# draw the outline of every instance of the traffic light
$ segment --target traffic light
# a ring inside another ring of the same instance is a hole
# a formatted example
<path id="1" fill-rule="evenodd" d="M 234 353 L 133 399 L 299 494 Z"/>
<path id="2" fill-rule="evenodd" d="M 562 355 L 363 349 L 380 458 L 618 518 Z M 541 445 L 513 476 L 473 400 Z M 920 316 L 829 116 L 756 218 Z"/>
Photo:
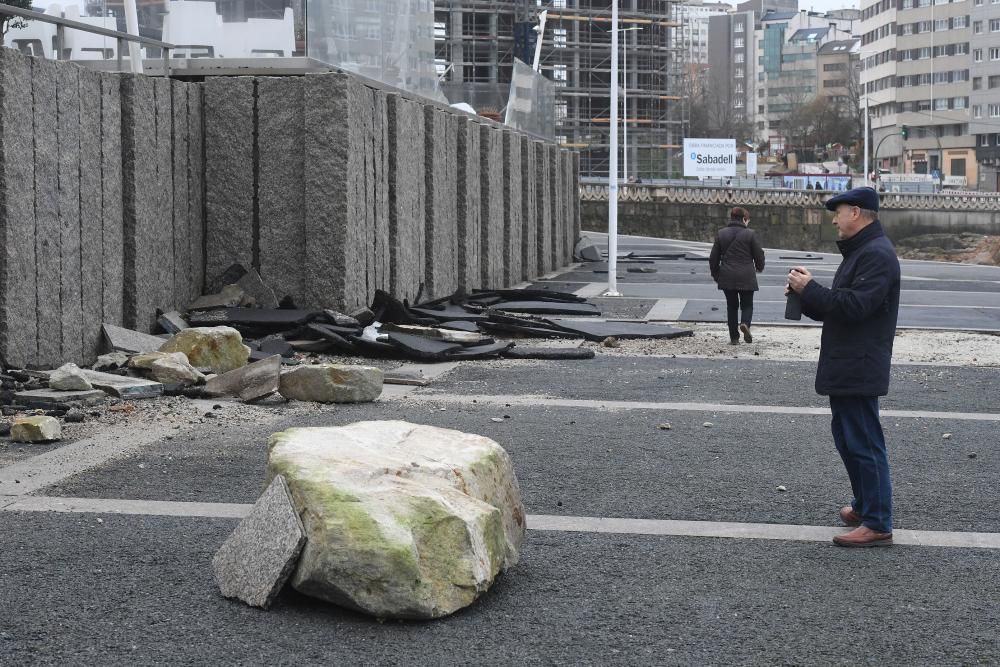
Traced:
<path id="1" fill-rule="evenodd" d="M 903 140 L 906 140 L 908 137 L 908 128 L 906 125 L 902 125 L 900 129 L 900 134 Z"/>

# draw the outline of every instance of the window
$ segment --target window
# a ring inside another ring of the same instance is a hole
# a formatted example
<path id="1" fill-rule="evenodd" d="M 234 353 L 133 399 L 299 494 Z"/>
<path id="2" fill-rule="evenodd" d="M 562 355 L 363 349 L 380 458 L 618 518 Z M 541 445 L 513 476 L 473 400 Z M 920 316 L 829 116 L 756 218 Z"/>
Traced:
<path id="1" fill-rule="evenodd" d="M 734 48 L 740 49 L 744 48 L 744 39 L 742 38 L 736 38 L 734 41 Z"/>
<path id="2" fill-rule="evenodd" d="M 736 69 L 734 74 L 735 78 L 740 79 L 744 78 L 745 74 L 743 69 Z"/>
<path id="3" fill-rule="evenodd" d="M 1000 104 L 988 104 L 988 113 L 991 118 L 1000 118 Z"/>
<path id="4" fill-rule="evenodd" d="M 957 29 L 968 27 L 969 23 L 968 16 L 957 16 L 952 19 L 952 28 Z"/>
<path id="5" fill-rule="evenodd" d="M 982 89 L 982 77 L 974 77 L 972 80 L 972 90 L 978 90 Z"/>
<path id="6" fill-rule="evenodd" d="M 991 47 L 989 50 L 989 56 L 991 61 L 996 61 L 1000 60 L 1000 47 Z"/>
<path id="7" fill-rule="evenodd" d="M 947 110 L 949 107 L 949 102 L 948 98 L 938 98 L 934 100 L 934 110 Z"/>
<path id="8" fill-rule="evenodd" d="M 983 0 L 975 0 L 975 6 L 982 6 L 983 2 Z"/>
<path id="9" fill-rule="evenodd" d="M 734 105 L 735 108 L 743 108 L 744 106 L 744 100 L 741 98 L 735 98 Z"/>
<path id="10" fill-rule="evenodd" d="M 983 49 L 979 48 L 973 50 L 973 54 L 974 62 L 983 62 Z"/>
<path id="11" fill-rule="evenodd" d="M 983 21 L 973 21 L 973 34 L 983 34 Z"/>
<path id="12" fill-rule="evenodd" d="M 979 119 L 977 118 L 982 118 L 982 105 L 973 105 L 972 108 L 973 117 Z"/>
<path id="13" fill-rule="evenodd" d="M 957 97 L 952 101 L 954 102 L 953 107 L 955 109 L 965 109 L 967 106 L 967 98 L 963 97 Z M 961 126 L 955 126 L 960 130 L 956 132 L 956 136 L 961 136 Z"/>
<path id="14" fill-rule="evenodd" d="M 764 105 L 762 104 L 760 105 L 758 105 L 758 112 L 759 114 L 763 114 L 765 109 Z"/>
<path id="15" fill-rule="evenodd" d="M 745 59 L 744 54 L 742 53 L 736 53 L 734 59 L 735 63 L 739 64 L 744 63 Z"/>
<path id="16" fill-rule="evenodd" d="M 744 31 L 744 23 L 740 22 L 734 24 L 734 32 L 737 33 L 743 33 Z"/>
<path id="17" fill-rule="evenodd" d="M 566 48 L 567 44 L 567 28 L 553 28 L 553 46 L 556 48 Z"/>
<path id="18" fill-rule="evenodd" d="M 939 19 L 934 21 L 934 31 L 945 31 L 950 29 L 950 23 L 949 19 Z"/>
<path id="19" fill-rule="evenodd" d="M 900 34 L 905 36 L 908 35 L 912 35 L 914 31 L 914 24 L 904 24 L 901 28 Z"/>
<path id="20" fill-rule="evenodd" d="M 991 19 L 989 25 L 991 32 L 1000 32 L 1000 19 Z"/>

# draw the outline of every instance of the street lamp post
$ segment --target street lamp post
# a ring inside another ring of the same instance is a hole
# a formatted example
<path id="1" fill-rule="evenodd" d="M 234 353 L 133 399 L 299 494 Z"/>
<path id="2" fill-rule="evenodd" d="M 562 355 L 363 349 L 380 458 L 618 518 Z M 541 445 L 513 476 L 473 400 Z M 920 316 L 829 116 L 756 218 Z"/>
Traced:
<path id="1" fill-rule="evenodd" d="M 619 69 L 618 64 L 619 42 L 619 0 L 612 0 L 611 58 L 609 135 L 610 141 L 609 166 L 608 229 L 608 287 L 603 296 L 621 296 L 616 284 L 617 254 L 618 173 L 618 97 Z"/>

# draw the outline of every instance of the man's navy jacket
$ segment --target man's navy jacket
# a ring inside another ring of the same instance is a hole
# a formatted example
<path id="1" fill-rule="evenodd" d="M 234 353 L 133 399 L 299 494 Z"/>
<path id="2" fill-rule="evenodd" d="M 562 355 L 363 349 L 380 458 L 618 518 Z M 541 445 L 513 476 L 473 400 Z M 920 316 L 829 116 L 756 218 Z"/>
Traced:
<path id="1" fill-rule="evenodd" d="M 815 384 L 817 394 L 834 396 L 882 396 L 888 393 L 891 357 L 898 312 L 900 292 L 900 266 L 892 243 L 885 235 L 880 222 L 875 220 L 849 239 L 837 242 L 844 258 L 835 275 L 830 289 L 821 286 L 814 280 L 809 282 L 801 293 L 802 312 L 810 318 L 823 322 L 821 349 Z"/>

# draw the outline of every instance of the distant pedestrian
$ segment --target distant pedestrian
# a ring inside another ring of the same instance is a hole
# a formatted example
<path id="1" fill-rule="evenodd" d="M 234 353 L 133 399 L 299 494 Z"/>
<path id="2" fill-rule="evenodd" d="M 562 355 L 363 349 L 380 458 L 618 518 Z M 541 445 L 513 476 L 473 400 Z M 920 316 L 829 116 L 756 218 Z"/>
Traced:
<path id="1" fill-rule="evenodd" d="M 814 189 L 813 188 L 811 184 L 807 182 L 805 189 L 810 190 Z"/>
<path id="2" fill-rule="evenodd" d="M 764 270 L 765 258 L 763 250 L 753 231 L 748 228 L 750 216 L 745 208 L 735 207 L 730 210 L 730 223 L 718 231 L 709 258 L 710 273 L 720 289 L 724 292 L 727 304 L 727 319 L 731 344 L 738 345 L 741 331 L 745 342 L 749 343 L 753 341 L 751 332 L 754 292 L 759 289 L 756 274 Z"/>
<path id="3" fill-rule="evenodd" d="M 900 266 L 893 246 L 878 220 L 879 197 L 873 188 L 852 189 L 826 201 L 826 207 L 835 213 L 833 221 L 840 239 L 837 244 L 844 258 L 833 279 L 831 288 L 820 286 L 805 267 L 794 267 L 788 277 L 788 289 L 800 294 L 802 314 L 823 323 L 820 353 L 815 383 L 816 393 L 829 396 L 833 439 L 847 471 L 853 494 L 852 503 L 840 509 L 840 519 L 845 525 L 858 527 L 848 533 L 834 537 L 836 545 L 851 547 L 891 546 L 892 542 L 892 497 L 890 471 L 884 436 L 879 419 L 879 397 L 888 394 L 891 360 L 900 296 Z"/>

